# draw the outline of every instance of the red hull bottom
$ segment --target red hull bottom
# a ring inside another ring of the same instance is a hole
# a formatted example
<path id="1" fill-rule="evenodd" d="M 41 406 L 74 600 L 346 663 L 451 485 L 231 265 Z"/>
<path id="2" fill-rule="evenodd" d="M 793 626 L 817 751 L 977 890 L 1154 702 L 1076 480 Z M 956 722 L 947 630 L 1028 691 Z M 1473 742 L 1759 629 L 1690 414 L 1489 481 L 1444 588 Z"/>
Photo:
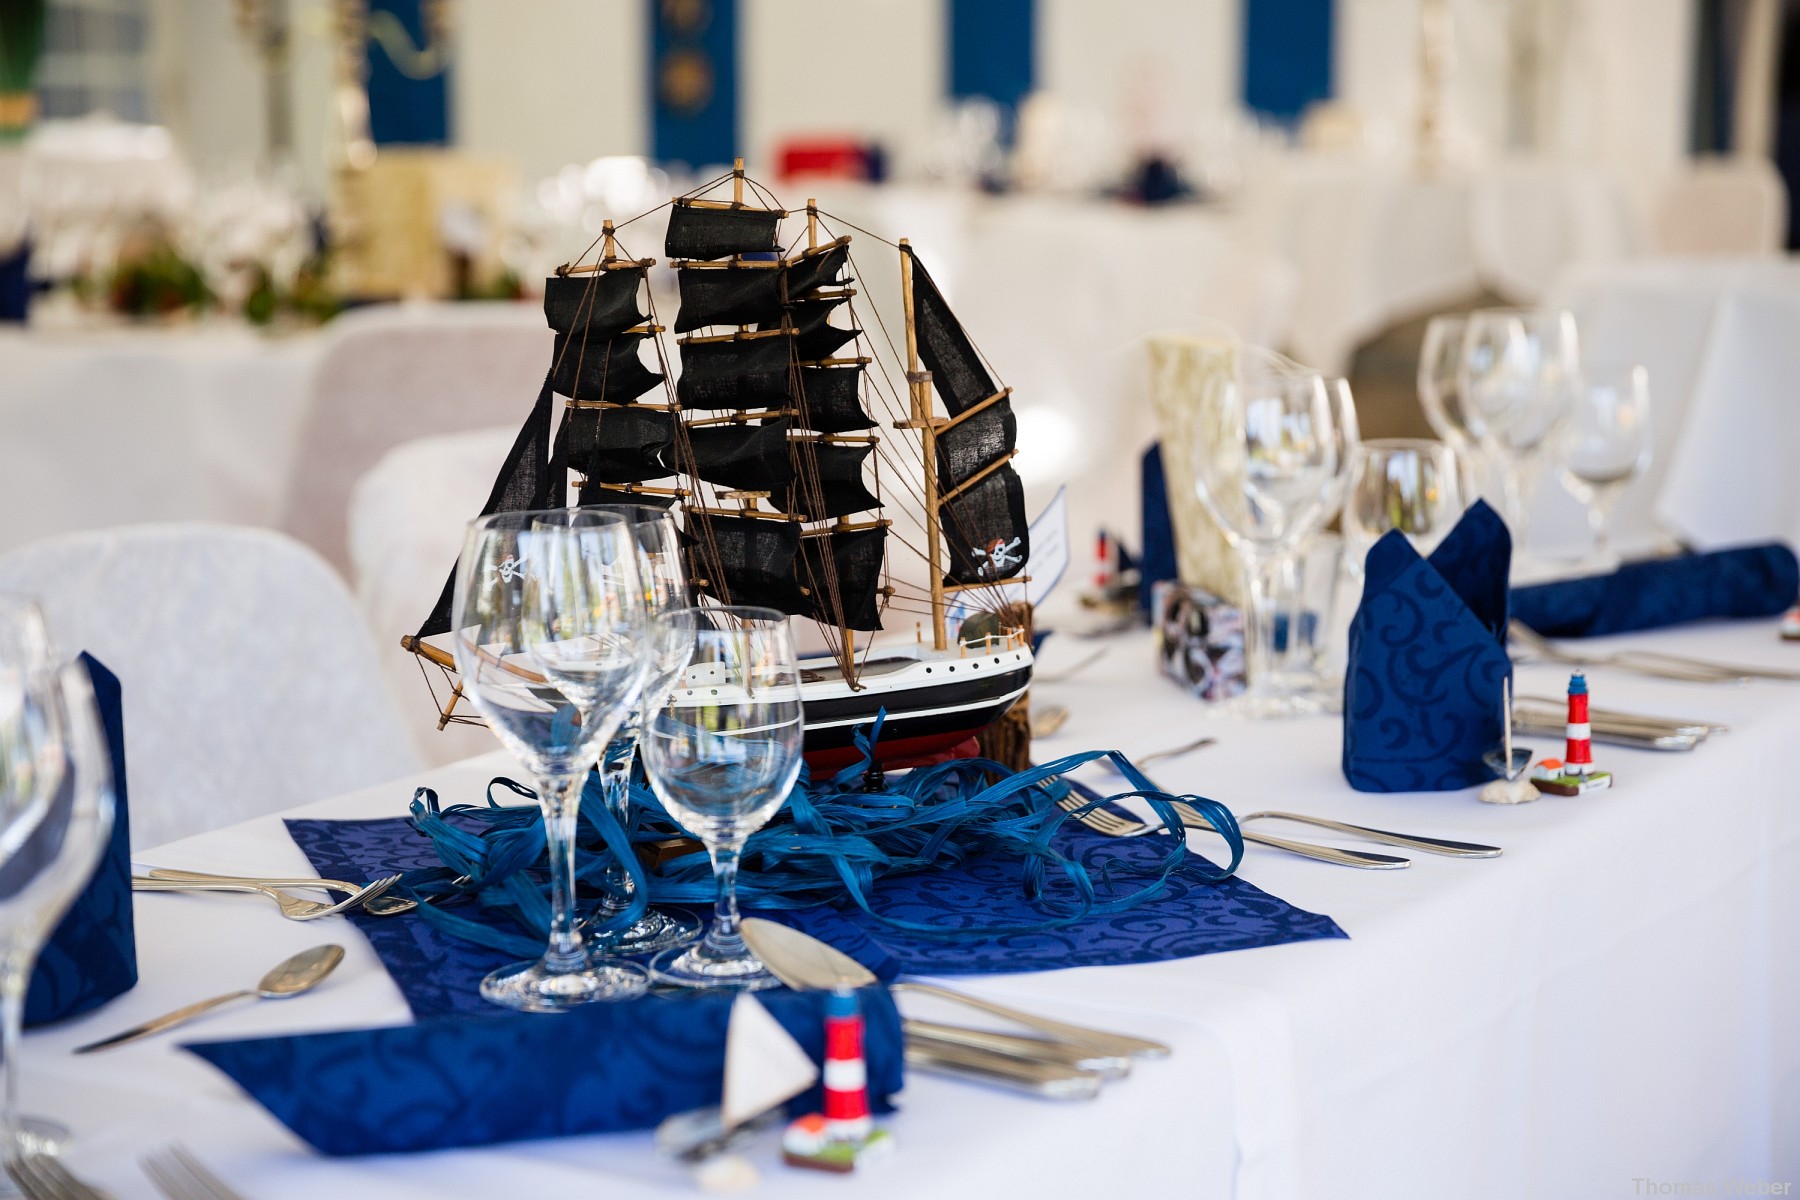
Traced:
<path id="1" fill-rule="evenodd" d="M 883 770 L 900 770 L 928 766 L 954 759 L 979 757 L 978 739 L 964 729 L 950 732 L 895 739 L 884 738 L 875 746 L 875 758 Z M 813 774 L 838 770 L 861 761 L 861 754 L 855 745 L 807 752 L 803 757 Z"/>

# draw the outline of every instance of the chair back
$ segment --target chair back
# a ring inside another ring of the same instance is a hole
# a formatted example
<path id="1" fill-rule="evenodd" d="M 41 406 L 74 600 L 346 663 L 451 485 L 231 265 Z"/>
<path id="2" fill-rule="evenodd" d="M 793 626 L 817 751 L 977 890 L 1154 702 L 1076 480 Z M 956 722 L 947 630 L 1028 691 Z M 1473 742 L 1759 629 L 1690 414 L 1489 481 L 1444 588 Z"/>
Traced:
<path id="1" fill-rule="evenodd" d="M 1716 159 L 1697 162 L 1667 184 L 1656 207 L 1654 222 L 1657 251 L 1667 254 L 1698 255 L 1780 254 L 1785 244 L 1788 221 L 1788 197 L 1781 176 L 1768 162 L 1760 159 Z"/>
<path id="2" fill-rule="evenodd" d="M 370 633 L 342 581 L 316 554 L 284 535 L 243 527 L 186 523 L 122 527 L 53 537 L 0 554 L 0 588 L 39 599 L 61 654 L 89 651 L 119 677 L 122 685 L 133 847 L 152 846 L 403 776 L 419 766 L 377 662 Z"/>
<path id="3" fill-rule="evenodd" d="M 295 461 L 294 481 L 281 528 L 312 547 L 346 575 L 351 567 L 345 533 L 350 494 L 356 483 L 391 447 L 424 436 L 524 422 L 552 361 L 553 336 L 536 306 L 507 304 L 401 305 L 350 313 L 333 323 L 331 338 L 315 376 L 314 395 Z"/>
<path id="4" fill-rule="evenodd" d="M 400 637 L 415 632 L 437 600 L 459 554 L 468 522 L 479 515 L 518 429 L 502 427 L 421 438 L 391 449 L 356 485 L 350 500 L 348 543 L 356 595 L 375 638 L 382 669 L 400 705 L 404 722 L 423 760 L 435 766 L 496 748 L 491 734 L 483 728 L 455 724 L 439 731 L 430 687 L 442 701 L 448 690 L 438 669 L 401 650 Z"/>

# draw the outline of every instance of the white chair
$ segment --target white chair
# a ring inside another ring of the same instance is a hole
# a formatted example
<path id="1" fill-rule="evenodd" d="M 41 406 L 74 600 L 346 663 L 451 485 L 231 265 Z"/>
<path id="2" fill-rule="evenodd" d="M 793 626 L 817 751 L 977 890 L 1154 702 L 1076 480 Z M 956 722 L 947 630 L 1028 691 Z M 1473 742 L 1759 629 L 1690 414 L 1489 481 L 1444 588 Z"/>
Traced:
<path id="1" fill-rule="evenodd" d="M 391 307 L 352 313 L 332 323 L 331 338 L 315 378 L 314 397 L 295 463 L 294 480 L 282 528 L 308 544 L 344 573 L 351 568 L 344 534 L 351 488 L 392 447 L 423 436 L 522 423 L 536 398 L 552 361 L 553 337 L 538 307 L 520 304 L 447 304 Z"/>
<path id="2" fill-rule="evenodd" d="M 485 729 L 458 724 L 437 730 L 437 713 L 417 659 L 399 647 L 401 636 L 415 632 L 437 599 L 459 553 L 467 522 L 478 515 L 518 430 L 513 426 L 417 439 L 390 450 L 355 486 L 350 502 L 348 540 L 355 590 L 368 624 L 375 633 L 381 664 L 417 750 L 428 764 L 438 765 L 496 748 L 491 734 Z M 442 699 L 446 693 L 436 667 L 424 667 Z"/>
<path id="3" fill-rule="evenodd" d="M 46 539 L 0 555 L 0 589 L 37 596 L 62 653 L 90 652 L 120 677 L 123 693 L 133 847 L 146 847 L 400 777 L 419 767 L 379 670 L 367 628 L 342 582 L 319 557 L 286 536 L 250 528 L 205 524 L 138 525 Z"/>
<path id="4" fill-rule="evenodd" d="M 1654 222 L 1657 251 L 1667 254 L 1714 255 L 1780 254 L 1785 244 L 1788 219 L 1788 200 L 1785 185 L 1776 170 L 1762 158 L 1699 160 L 1665 186 L 1656 206 Z"/>
<path id="5" fill-rule="evenodd" d="M 1622 187 L 1609 174 L 1549 160 L 1520 160 L 1501 164 L 1475 178 L 1471 203 L 1471 243 L 1479 276 L 1485 285 L 1514 303 L 1538 304 L 1561 273 L 1572 266 L 1625 260 L 1637 254 L 1639 239 Z"/>

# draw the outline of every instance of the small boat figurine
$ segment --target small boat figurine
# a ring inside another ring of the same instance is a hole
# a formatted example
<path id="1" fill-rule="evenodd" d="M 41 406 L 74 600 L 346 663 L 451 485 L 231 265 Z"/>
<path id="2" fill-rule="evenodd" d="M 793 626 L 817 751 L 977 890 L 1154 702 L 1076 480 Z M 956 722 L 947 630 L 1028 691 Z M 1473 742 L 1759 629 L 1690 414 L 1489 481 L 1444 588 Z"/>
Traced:
<path id="1" fill-rule="evenodd" d="M 563 506 L 572 485 L 579 504 L 645 504 L 680 511 L 692 590 L 722 603 L 768 607 L 816 623 L 829 656 L 801 663 L 806 757 L 815 770 L 857 762 L 855 731 L 885 710 L 876 764 L 898 767 L 959 751 L 1024 695 L 1034 666 L 1021 588 L 1030 548 L 1009 389 L 998 382 L 906 239 L 898 240 L 904 343 L 869 336 L 858 315 L 850 236 L 821 236 L 828 217 L 808 200 L 803 231 L 784 250 L 781 225 L 790 214 L 744 174 L 741 159 L 731 174 L 671 202 L 665 248 L 681 298 L 670 329 L 658 323 L 647 275 L 655 260 L 626 257 L 608 220 L 597 261 L 562 266 L 546 283 L 544 307 L 555 336 L 552 367 L 483 512 Z M 406 648 L 452 674 L 455 658 L 430 640 L 450 634 L 450 584 Z M 924 582 L 908 582 L 891 569 L 896 550 L 917 557 Z M 883 617 L 917 615 L 917 629 L 885 630 Z M 457 719 L 454 678 L 439 727 Z M 901 483 L 893 504 L 881 496 L 883 478 Z M 883 439 L 878 414 L 904 435 Z M 729 178 L 731 200 L 706 197 Z M 951 605 L 972 614 L 950 628 Z"/>

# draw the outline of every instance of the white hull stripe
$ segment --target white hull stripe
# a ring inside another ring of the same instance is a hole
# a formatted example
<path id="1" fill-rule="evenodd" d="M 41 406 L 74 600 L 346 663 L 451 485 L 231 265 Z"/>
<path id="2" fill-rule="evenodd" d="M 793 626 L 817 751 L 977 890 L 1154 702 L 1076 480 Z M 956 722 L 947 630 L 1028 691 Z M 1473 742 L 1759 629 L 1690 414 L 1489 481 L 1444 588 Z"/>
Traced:
<path id="1" fill-rule="evenodd" d="M 897 712 L 890 712 L 887 719 L 891 722 L 899 722 L 915 718 L 970 711 L 1006 703 L 1016 699 L 1026 691 L 1027 687 L 1020 688 L 1002 696 L 938 708 Z M 868 724 L 873 719 L 871 714 L 832 721 L 817 722 L 807 721 L 807 728 L 811 730 Z"/>

